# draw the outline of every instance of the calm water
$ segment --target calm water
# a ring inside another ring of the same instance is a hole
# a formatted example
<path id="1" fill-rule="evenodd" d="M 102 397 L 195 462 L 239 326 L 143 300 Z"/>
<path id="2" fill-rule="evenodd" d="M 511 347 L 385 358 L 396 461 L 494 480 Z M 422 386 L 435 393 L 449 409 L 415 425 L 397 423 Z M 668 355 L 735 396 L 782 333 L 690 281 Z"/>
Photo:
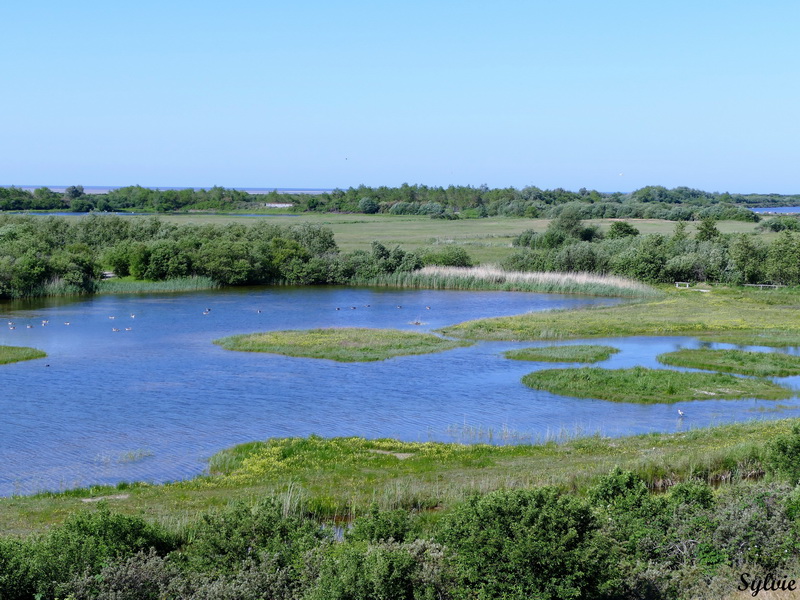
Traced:
<path id="1" fill-rule="evenodd" d="M 210 341 L 226 335 L 272 329 L 355 326 L 428 330 L 473 318 L 618 302 L 614 300 L 523 293 L 459 292 L 338 288 L 258 288 L 187 294 L 110 296 L 0 306 L 0 344 L 38 347 L 49 353 L 47 359 L 0 366 L 0 496 L 128 480 L 167 481 L 202 473 L 209 455 L 233 444 L 275 436 L 304 435 L 394 437 L 405 440 L 482 441 L 500 441 L 504 430 L 516 441 L 533 441 L 565 432 L 618 435 L 704 426 L 727 421 L 791 416 L 799 401 L 709 401 L 680 404 L 688 417 L 679 421 L 675 405 L 638 406 L 567 398 L 528 389 L 519 380 L 527 372 L 552 365 L 506 360 L 500 352 L 513 348 L 544 344 L 487 342 L 443 353 L 358 364 L 223 351 Z M 690 338 L 630 338 L 599 341 L 621 348 L 603 367 L 654 366 L 657 353 L 699 345 Z M 791 385 L 800 385 L 800 378 L 784 378 Z M 14 331 L 4 323 L 15 321 Z M 419 318 L 423 326 L 409 324 Z"/>
<path id="2" fill-rule="evenodd" d="M 762 214 L 766 213 L 787 214 L 791 214 L 800 213 L 800 207 L 796 206 L 790 207 L 780 207 L 760 208 L 756 208 L 750 209 L 754 212 Z"/>

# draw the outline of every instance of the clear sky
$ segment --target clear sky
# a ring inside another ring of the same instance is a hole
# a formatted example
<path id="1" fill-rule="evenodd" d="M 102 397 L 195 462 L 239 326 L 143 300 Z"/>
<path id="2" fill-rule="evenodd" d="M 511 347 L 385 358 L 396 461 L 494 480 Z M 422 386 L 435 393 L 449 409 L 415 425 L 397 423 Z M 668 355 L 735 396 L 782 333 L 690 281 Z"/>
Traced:
<path id="1" fill-rule="evenodd" d="M 630 191 L 646 185 L 688 186 L 711 191 L 800 193 L 800 1 L 674 0 L 663 2 L 599 0 L 429 0 L 381 1 L 167 0 L 135 2 L 32 0 L 0 3 L 0 185 L 104 185 L 346 188 L 359 185 L 450 184 Z"/>

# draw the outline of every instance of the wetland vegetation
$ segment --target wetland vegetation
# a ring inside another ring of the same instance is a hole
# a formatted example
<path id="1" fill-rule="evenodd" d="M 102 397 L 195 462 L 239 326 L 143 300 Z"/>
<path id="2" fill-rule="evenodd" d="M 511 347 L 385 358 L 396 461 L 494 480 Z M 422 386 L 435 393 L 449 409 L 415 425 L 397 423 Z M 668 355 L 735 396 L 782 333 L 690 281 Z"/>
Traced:
<path id="1" fill-rule="evenodd" d="M 523 383 L 532 388 L 572 397 L 605 400 L 616 402 L 653 403 L 671 403 L 696 400 L 751 398 L 774 400 L 789 398 L 795 394 L 789 389 L 765 379 L 740 378 L 732 375 L 716 373 L 681 372 L 669 370 L 635 367 L 628 369 L 607 369 L 584 367 L 583 368 L 549 369 L 533 372 L 523 377 Z"/>
<path id="2" fill-rule="evenodd" d="M 400 356 L 432 353 L 470 345 L 473 343 L 460 340 L 447 340 L 432 334 L 410 332 L 398 330 L 359 328 L 331 328 L 321 329 L 285 331 L 273 331 L 260 333 L 236 335 L 213 341 L 218 345 L 228 350 L 271 353 L 297 357 L 328 359 L 340 362 L 363 362 L 384 360 Z"/>
<path id="3" fill-rule="evenodd" d="M 564 346 L 554 346 L 527 348 L 508 351 L 504 352 L 504 356 L 509 359 L 518 360 L 550 362 L 564 362 L 593 363 L 606 360 L 620 351 L 612 346 L 594 345 L 566 345 Z"/>
<path id="4" fill-rule="evenodd" d="M 703 348 L 699 349 L 683 349 L 657 356 L 658 361 L 667 365 L 700 369 L 760 377 L 782 377 L 800 374 L 800 356 L 791 355 L 774 352 L 767 353 L 738 350 L 715 350 Z"/>
<path id="5" fill-rule="evenodd" d="M 24 347 L 6 346 L 0 345 L 0 365 L 16 362 L 41 358 L 46 357 L 46 353 L 40 350 L 33 348 Z"/>
<path id="6" fill-rule="evenodd" d="M 264 598 L 542 598 L 585 597 L 724 598 L 740 583 L 739 573 L 791 572 L 798 567 L 798 495 L 795 488 L 800 431 L 796 420 L 765 423 L 747 423 L 673 434 L 654 434 L 621 439 L 583 438 L 560 444 L 505 446 L 406 443 L 390 440 L 299 438 L 269 440 L 231 448 L 213 458 L 211 476 L 160 486 L 139 485 L 88 489 L 0 501 L 0 518 L 7 531 L 40 529 L 24 538 L 0 537 L 0 594 L 9 600 L 71 598 Z M 345 526 L 337 542 L 333 523 Z M 100 504 L 81 501 L 106 495 Z"/>

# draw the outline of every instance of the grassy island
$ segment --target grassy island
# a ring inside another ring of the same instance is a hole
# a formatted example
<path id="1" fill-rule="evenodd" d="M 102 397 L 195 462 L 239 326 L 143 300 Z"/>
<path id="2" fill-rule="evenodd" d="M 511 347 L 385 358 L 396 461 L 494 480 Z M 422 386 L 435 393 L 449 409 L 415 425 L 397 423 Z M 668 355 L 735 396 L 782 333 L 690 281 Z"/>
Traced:
<path id="1" fill-rule="evenodd" d="M 5 364 L 46 357 L 46 353 L 38 349 L 26 347 L 0 346 L 0 364 Z"/>
<path id="2" fill-rule="evenodd" d="M 510 340 L 575 339 L 597 337 L 733 334 L 750 338 L 763 335 L 765 323 L 780 323 L 785 339 L 800 340 L 800 296 L 796 292 L 783 290 L 757 290 L 742 288 L 715 288 L 702 294 L 695 290 L 680 290 L 664 288 L 665 296 L 657 300 L 634 302 L 607 307 L 598 307 L 530 313 L 518 316 L 475 320 L 440 329 L 440 333 L 469 339 Z"/>
<path id="3" fill-rule="evenodd" d="M 534 348 L 526 348 L 504 352 L 504 357 L 515 360 L 520 360 L 550 362 L 566 362 L 593 363 L 602 361 L 619 352 L 617 348 L 601 345 L 571 345 L 567 346 L 553 346 Z"/>
<path id="4" fill-rule="evenodd" d="M 767 380 L 738 378 L 732 375 L 713 373 L 682 372 L 636 367 L 629 369 L 606 369 L 585 367 L 581 368 L 541 370 L 524 376 L 522 380 L 526 386 L 566 396 L 623 402 L 644 403 L 670 403 L 693 400 L 754 398 L 771 400 L 790 398 L 794 392 Z"/>
<path id="5" fill-rule="evenodd" d="M 277 331 L 251 334 L 237 335 L 215 340 L 215 343 L 228 350 L 271 353 L 297 357 L 329 359 L 341 362 L 362 362 L 383 360 L 399 356 L 432 353 L 469 345 L 473 342 L 441 339 L 437 335 L 386 329 L 352 328 L 328 328 L 326 329 Z"/>
<path id="6" fill-rule="evenodd" d="M 660 363 L 675 366 L 701 369 L 763 377 L 779 377 L 796 375 L 800 374 L 800 356 L 772 353 L 757 352 L 737 350 L 686 349 L 682 349 L 677 351 L 663 354 L 657 357 Z"/>

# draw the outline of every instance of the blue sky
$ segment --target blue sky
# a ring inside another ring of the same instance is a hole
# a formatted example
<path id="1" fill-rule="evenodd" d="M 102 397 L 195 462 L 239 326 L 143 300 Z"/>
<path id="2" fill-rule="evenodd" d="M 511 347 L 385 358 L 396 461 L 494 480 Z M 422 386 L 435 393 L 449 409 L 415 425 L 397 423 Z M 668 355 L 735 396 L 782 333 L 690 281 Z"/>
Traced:
<path id="1" fill-rule="evenodd" d="M 646 185 L 687 186 L 713 191 L 800 193 L 800 50 L 798 2 L 681 1 L 415 1 L 163 1 L 113 2 L 35 0 L 0 4 L 0 184 L 285 187 L 321 188 L 414 183 L 433 185 L 477 185 L 630 191 Z"/>

